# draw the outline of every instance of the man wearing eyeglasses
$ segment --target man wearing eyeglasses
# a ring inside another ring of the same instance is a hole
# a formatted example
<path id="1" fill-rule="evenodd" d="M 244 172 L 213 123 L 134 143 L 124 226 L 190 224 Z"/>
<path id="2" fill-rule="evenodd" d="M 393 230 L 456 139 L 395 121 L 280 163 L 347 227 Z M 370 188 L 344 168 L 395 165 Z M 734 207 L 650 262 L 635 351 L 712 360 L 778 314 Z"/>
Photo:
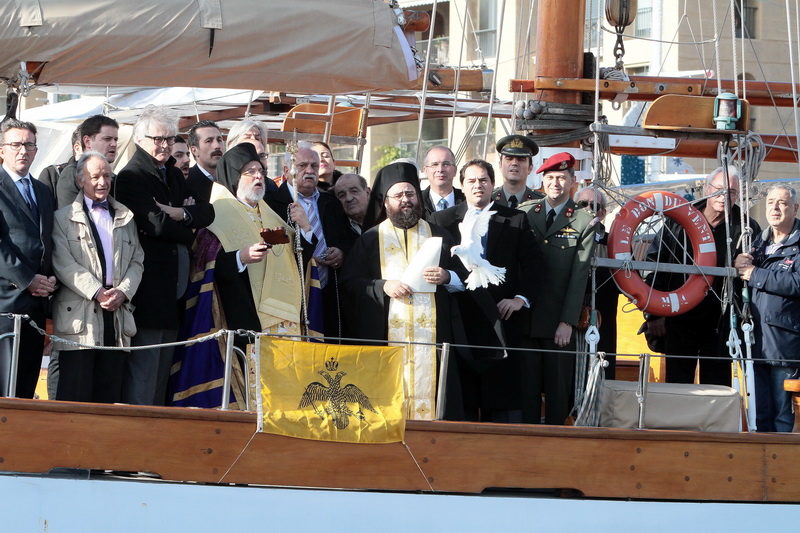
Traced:
<path id="1" fill-rule="evenodd" d="M 424 171 L 430 186 L 422 192 L 422 201 L 425 213 L 425 218 L 429 220 L 432 214 L 463 203 L 465 199 L 464 193 L 452 185 L 457 171 L 455 157 L 451 150 L 444 146 L 434 146 L 427 153 L 424 160 Z"/>
<path id="2" fill-rule="evenodd" d="M 379 171 L 370 199 L 382 198 L 384 213 L 376 217 L 383 221 L 363 233 L 348 255 L 342 274 L 342 285 L 348 299 L 348 335 L 371 343 L 386 342 L 408 343 L 405 356 L 406 383 L 408 392 L 407 418 L 431 420 L 435 417 L 436 365 L 437 357 L 435 343 L 452 342 L 455 337 L 454 330 L 460 325 L 449 297 L 449 291 L 462 291 L 466 272 L 459 260 L 451 255 L 450 250 L 454 243 L 447 230 L 424 221 L 417 167 L 407 163 L 392 163 Z M 457 410 L 446 415 L 448 419 L 463 419 L 457 374 L 457 361 L 453 356 L 449 367 L 447 408 Z M 419 285 L 414 290 L 414 283 L 404 276 L 410 262 L 418 261 L 424 242 L 436 243 L 431 237 L 442 237 L 440 244 L 416 274 Z"/>
<path id="3" fill-rule="evenodd" d="M 697 369 L 699 364 L 699 383 L 732 386 L 731 361 L 726 343 L 729 333 L 729 315 L 723 312 L 720 298 L 723 291 L 724 277 L 716 277 L 711 288 L 703 300 L 694 308 L 682 314 L 668 317 L 647 316 L 647 327 L 652 336 L 665 337 L 666 365 L 666 381 L 672 383 L 694 383 Z M 716 168 L 708 177 L 704 188 L 706 197 L 693 205 L 705 216 L 714 237 L 717 254 L 717 266 L 727 266 L 742 251 L 739 243 L 742 231 L 740 207 L 736 205 L 739 194 L 739 172 L 734 166 Z M 691 263 L 691 247 L 682 227 L 671 219 L 667 219 L 664 226 L 653 241 L 647 253 L 647 260 L 652 262 Z M 647 279 L 655 289 L 670 292 L 675 290 L 684 284 L 687 275 L 681 274 L 660 273 Z M 761 231 L 756 220 L 750 219 L 752 234 L 756 235 Z M 734 294 L 741 294 L 741 281 L 734 280 Z M 730 223 L 730 246 L 725 222 L 726 212 Z M 672 358 L 668 355 L 685 356 L 680 358 Z"/>
<path id="4" fill-rule="evenodd" d="M 115 181 L 114 197 L 133 212 L 145 257 L 142 281 L 132 302 L 135 307 L 134 316 L 138 331 L 131 341 L 133 346 L 153 345 L 172 342 L 177 338 L 184 295 L 188 282 L 189 266 L 189 254 L 194 238 L 194 230 L 208 226 L 214 219 L 213 207 L 207 202 L 196 202 L 171 154 L 177 131 L 177 118 L 164 108 L 148 106 L 140 116 L 134 126 L 135 153 Z M 153 348 L 144 350 L 132 351 L 128 359 L 123 393 L 126 403 L 144 405 L 164 405 L 166 398 L 166 387 L 172 362 L 173 348 Z"/>
<path id="5" fill-rule="evenodd" d="M 30 123 L 7 119 L 0 126 L 0 152 L 3 162 L 0 172 L 0 313 L 26 314 L 40 327 L 44 329 L 48 299 L 56 286 L 56 279 L 52 274 L 52 235 L 54 204 L 53 194 L 48 187 L 31 176 L 29 171 L 37 152 L 36 139 L 36 127 Z M 26 322 L 22 326 L 19 347 L 19 358 L 15 380 L 15 397 L 33 398 L 41 366 L 44 338 Z M 0 340 L 0 396 L 11 396 L 12 337 Z M 14 320 L 0 316 L 0 335 L 13 332 Z"/>

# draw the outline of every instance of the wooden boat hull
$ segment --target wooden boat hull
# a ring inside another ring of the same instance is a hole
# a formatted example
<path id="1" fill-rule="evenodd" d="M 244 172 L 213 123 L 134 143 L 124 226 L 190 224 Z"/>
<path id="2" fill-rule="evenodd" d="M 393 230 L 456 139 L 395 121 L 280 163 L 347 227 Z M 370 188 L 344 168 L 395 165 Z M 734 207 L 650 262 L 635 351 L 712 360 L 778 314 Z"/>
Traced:
<path id="1" fill-rule="evenodd" d="M 44 474 L 54 468 L 69 468 L 153 473 L 165 480 L 300 487 L 477 494 L 492 489 L 549 490 L 593 498 L 751 502 L 800 502 L 800 486 L 794 480 L 800 461 L 800 436 L 791 434 L 733 434 L 444 422 L 408 422 L 405 443 L 374 445 L 330 443 L 255 433 L 255 413 L 191 409 L 85 404 L 2 398 L 0 402 L 0 471 Z"/>

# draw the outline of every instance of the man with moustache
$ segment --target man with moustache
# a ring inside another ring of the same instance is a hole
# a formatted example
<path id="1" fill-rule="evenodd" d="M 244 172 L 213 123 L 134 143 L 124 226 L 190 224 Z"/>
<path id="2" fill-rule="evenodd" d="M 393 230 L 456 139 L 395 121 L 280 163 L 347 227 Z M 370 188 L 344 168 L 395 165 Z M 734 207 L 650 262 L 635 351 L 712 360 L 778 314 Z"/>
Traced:
<path id="1" fill-rule="evenodd" d="M 33 124 L 7 118 L 0 125 L 0 155 L 3 161 L 0 171 L 0 313 L 27 314 L 39 327 L 44 328 L 49 297 L 56 287 L 56 279 L 52 274 L 52 236 L 54 204 L 52 194 L 48 187 L 32 177 L 29 171 L 36 155 L 36 128 Z M 27 322 L 23 322 L 19 343 L 19 357 L 16 376 L 11 376 L 13 349 L 13 339 L 8 337 L 0 341 L 0 396 L 10 396 L 12 379 L 16 380 L 15 397 L 33 398 L 41 366 L 44 338 Z M 3 316 L 0 320 L 0 335 L 14 332 L 14 321 Z"/>
<path id="2" fill-rule="evenodd" d="M 179 135 L 176 135 L 174 144 L 171 150 L 171 155 L 176 161 L 176 166 L 183 174 L 184 178 L 188 179 L 191 159 L 188 145 L 186 139 Z"/>
<path id="3" fill-rule="evenodd" d="M 215 220 L 210 226 L 197 232 L 192 265 L 192 281 L 187 296 L 187 323 L 180 338 L 190 338 L 223 328 L 280 334 L 300 334 L 301 298 L 302 286 L 293 253 L 294 231 L 262 201 L 269 179 L 265 177 L 257 150 L 252 143 L 245 142 L 229 149 L 220 160 L 217 169 L 217 181 L 212 185 L 211 204 L 215 210 Z M 173 405 L 216 408 L 222 404 L 221 385 L 224 372 L 224 359 L 216 342 L 178 348 L 171 384 Z M 247 387 L 244 375 L 237 361 L 234 365 L 233 384 L 234 408 L 244 408 Z M 289 243 L 269 247 L 260 235 L 261 228 L 284 228 L 288 234 Z M 234 343 L 243 349 L 253 340 L 243 336 L 237 336 Z"/>
<path id="4" fill-rule="evenodd" d="M 119 125 L 115 119 L 102 115 L 95 115 L 86 119 L 80 126 L 81 145 L 82 151 L 96 151 L 102 153 L 112 167 L 117 155 Z M 57 207 L 61 208 L 72 204 L 81 191 L 74 172 L 71 179 L 62 179 L 70 176 L 62 175 L 57 184 L 56 189 Z"/>
<path id="5" fill-rule="evenodd" d="M 755 363 L 756 422 L 758 431 L 775 432 L 791 432 L 794 424 L 791 393 L 783 389 L 785 379 L 797 379 L 800 374 L 800 330 L 798 326 L 800 320 L 800 222 L 797 218 L 798 202 L 796 190 L 788 186 L 776 185 L 768 190 L 766 198 L 766 214 L 769 227 L 755 237 L 751 252 L 738 255 L 734 264 L 740 276 L 752 290 L 752 307 L 755 329 L 756 349 L 753 357 L 760 360 Z"/>
<path id="6" fill-rule="evenodd" d="M 314 247 L 313 257 L 318 267 L 319 280 L 323 298 L 324 332 L 326 336 L 341 337 L 341 299 L 338 287 L 338 271 L 343 266 L 344 258 L 358 236 L 349 229 L 349 223 L 340 202 L 333 195 L 320 193 L 318 187 L 319 157 L 308 142 L 299 142 L 294 159 L 294 165 L 297 171 L 296 188 L 291 174 L 292 162 L 292 154 L 287 151 L 284 158 L 284 181 L 275 193 L 269 190 L 265 198 L 267 204 L 284 220 L 298 224 L 301 238 Z"/>
<path id="7" fill-rule="evenodd" d="M 350 223 L 350 227 L 356 235 L 361 235 L 363 231 L 362 227 L 371 190 L 365 178 L 357 174 L 343 174 L 336 182 L 334 186 L 334 193 L 341 203 Z"/>
<path id="8" fill-rule="evenodd" d="M 483 160 L 476 159 L 466 163 L 459 173 L 460 182 L 466 201 L 459 205 L 433 214 L 431 222 L 442 226 L 459 240 L 463 239 L 459 226 L 470 211 L 487 211 L 492 213 L 484 239 L 482 256 L 493 266 L 506 268 L 503 283 L 457 294 L 457 298 L 469 344 L 475 346 L 498 346 L 521 347 L 520 333 L 527 328 L 529 316 L 521 311 L 535 305 L 537 292 L 542 284 L 544 267 L 539 245 L 534 241 L 526 215 L 522 212 L 495 203 L 491 200 L 495 177 L 491 164 Z M 502 353 L 486 354 L 473 350 L 474 359 L 459 361 L 461 384 L 467 420 L 508 423 L 522 421 L 522 388 L 528 384 L 521 382 L 522 359 L 526 356 L 520 351 L 508 351 L 507 358 L 499 359 Z"/>
<path id="9" fill-rule="evenodd" d="M 647 327 L 654 336 L 664 336 L 666 355 L 677 355 L 686 357 L 665 359 L 666 381 L 670 383 L 693 383 L 699 365 L 699 383 L 730 386 L 732 382 L 731 361 L 726 343 L 729 335 L 729 315 L 723 311 L 720 299 L 723 290 L 724 278 L 716 277 L 705 298 L 694 308 L 682 314 L 668 317 L 647 316 Z M 707 220 L 714 238 L 717 254 L 717 266 L 725 266 L 742 251 L 739 244 L 742 231 L 740 207 L 736 205 L 739 193 L 739 171 L 731 165 L 726 169 L 722 167 L 715 169 L 707 178 L 705 188 L 707 197 L 694 204 Z M 648 250 L 647 261 L 690 262 L 691 245 L 683 246 L 687 242 L 682 225 L 668 218 Z M 675 291 L 684 284 L 688 274 L 659 273 L 647 279 L 655 289 L 667 292 Z M 761 232 L 756 220 L 751 219 L 751 229 L 753 236 Z M 729 219 L 731 244 L 727 244 L 728 235 L 725 222 L 726 211 Z M 734 283 L 734 294 L 741 294 L 741 282 Z"/>
<path id="10" fill-rule="evenodd" d="M 407 417 L 413 419 L 433 419 L 435 414 L 436 368 L 436 346 L 432 343 L 451 342 L 454 338 L 454 327 L 460 324 L 451 305 L 448 291 L 464 290 L 462 281 L 465 271 L 459 260 L 449 253 L 454 242 L 447 231 L 424 220 L 417 172 L 415 166 L 405 163 L 393 163 L 382 169 L 382 190 L 377 192 L 383 199 L 387 219 L 365 232 L 358 240 L 347 258 L 341 281 L 357 318 L 351 333 L 355 338 L 374 341 L 418 344 L 406 344 L 405 365 L 408 392 Z M 423 277 L 433 292 L 416 292 L 401 280 L 403 273 L 425 241 L 432 237 L 442 237 L 438 263 L 424 268 Z M 447 408 L 455 410 L 446 416 L 452 419 L 461 419 L 456 360 L 452 357 L 447 389 L 455 395 L 448 399 Z"/>
<path id="11" fill-rule="evenodd" d="M 112 172 L 105 155 L 95 151 L 87 151 L 78 159 L 76 167 L 83 194 L 77 197 L 73 204 L 56 211 L 53 236 L 53 269 L 62 286 L 53 300 L 53 323 L 55 336 L 81 344 L 120 348 L 116 350 L 63 347 L 59 353 L 59 375 L 55 400 L 107 403 L 122 402 L 122 388 L 127 348 L 136 329 L 130 302 L 141 280 L 144 258 L 132 212 L 109 196 L 112 182 Z"/>
<path id="12" fill-rule="evenodd" d="M 134 125 L 135 153 L 115 181 L 114 197 L 132 211 L 140 234 L 140 241 L 145 252 L 144 271 L 140 286 L 133 299 L 134 313 L 138 331 L 131 341 L 134 346 L 156 345 L 173 342 L 177 337 L 189 273 L 189 251 L 194 240 L 194 230 L 205 227 L 214 220 L 213 206 L 204 202 L 196 202 L 169 152 L 177 132 L 177 118 L 164 107 L 147 106 Z M 164 347 L 133 351 L 127 361 L 124 391 L 125 403 L 145 405 L 163 405 L 166 400 L 166 389 L 174 348 Z"/>
<path id="13" fill-rule="evenodd" d="M 189 169 L 187 184 L 194 193 L 196 201 L 209 202 L 212 184 L 216 179 L 217 164 L 225 152 L 225 146 L 221 131 L 215 122 L 208 120 L 203 120 L 191 127 L 188 133 L 188 145 L 196 164 Z"/>
<path id="14" fill-rule="evenodd" d="M 536 172 L 543 174 L 542 181 L 546 198 L 522 205 L 521 209 L 526 212 L 535 239 L 540 246 L 545 258 L 546 269 L 536 305 L 531 309 L 528 333 L 522 338 L 524 346 L 537 350 L 525 355 L 523 377 L 527 384 L 523 391 L 528 395 L 523 404 L 523 420 L 529 423 L 540 423 L 542 394 L 545 393 L 545 424 L 563 425 L 571 409 L 574 378 L 576 341 L 574 332 L 579 320 L 589 273 L 591 259 L 596 242 L 596 229 L 591 225 L 593 213 L 578 207 L 570 197 L 571 190 L 575 183 L 575 160 L 571 154 L 563 152 L 548 158 Z"/>
<path id="15" fill-rule="evenodd" d="M 499 140 L 495 146 L 500 155 L 501 173 L 504 179 L 503 184 L 493 191 L 492 198 L 497 204 L 515 208 L 523 202 L 544 198 L 543 194 L 527 187 L 527 178 L 532 169 L 532 157 L 537 154 L 539 150 L 538 146 L 530 137 L 518 135 L 510 135 Z"/>
<path id="16" fill-rule="evenodd" d="M 464 202 L 464 193 L 453 186 L 453 181 L 457 172 L 454 153 L 446 146 L 435 146 L 428 150 L 424 160 L 424 169 L 429 185 L 422 193 L 422 200 L 426 219 L 430 220 L 432 214 Z"/>

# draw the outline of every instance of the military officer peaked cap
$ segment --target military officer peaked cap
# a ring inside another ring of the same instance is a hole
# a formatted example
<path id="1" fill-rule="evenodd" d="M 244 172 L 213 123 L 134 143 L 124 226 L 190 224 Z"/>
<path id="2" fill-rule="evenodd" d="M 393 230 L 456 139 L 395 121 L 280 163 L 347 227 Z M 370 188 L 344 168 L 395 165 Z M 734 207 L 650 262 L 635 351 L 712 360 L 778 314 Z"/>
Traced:
<path id="1" fill-rule="evenodd" d="M 510 135 L 499 140 L 496 145 L 496 149 L 500 154 L 513 157 L 532 157 L 538 153 L 539 147 L 533 139 L 527 136 L 517 135 Z"/>
<path id="2" fill-rule="evenodd" d="M 539 173 L 544 173 L 550 171 L 562 171 L 575 166 L 575 158 L 569 152 L 561 152 L 550 157 L 542 164 L 536 172 Z"/>

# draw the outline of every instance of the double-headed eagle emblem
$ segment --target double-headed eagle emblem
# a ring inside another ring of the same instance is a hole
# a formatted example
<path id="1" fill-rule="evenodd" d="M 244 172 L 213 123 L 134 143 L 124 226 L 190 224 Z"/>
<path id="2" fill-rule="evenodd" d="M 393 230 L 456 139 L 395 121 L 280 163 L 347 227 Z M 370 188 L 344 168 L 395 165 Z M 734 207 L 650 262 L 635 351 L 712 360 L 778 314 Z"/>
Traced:
<path id="1" fill-rule="evenodd" d="M 339 363 L 332 358 L 324 363 L 327 370 L 319 370 L 318 373 L 324 377 L 329 385 L 326 386 L 319 382 L 312 382 L 306 388 L 300 400 L 299 409 L 311 406 L 317 415 L 324 419 L 328 415 L 332 417 L 334 425 L 337 429 L 346 429 L 350 423 L 349 417 L 353 416 L 361 420 L 365 420 L 364 409 L 377 413 L 379 412 L 372 406 L 368 397 L 358 386 L 351 384 L 341 387 L 340 382 L 347 372 L 337 371 Z M 354 412 L 348 404 L 358 404 L 358 409 Z M 331 377 L 330 372 L 336 372 L 335 376 Z M 327 405 L 320 405 L 327 401 Z"/>

